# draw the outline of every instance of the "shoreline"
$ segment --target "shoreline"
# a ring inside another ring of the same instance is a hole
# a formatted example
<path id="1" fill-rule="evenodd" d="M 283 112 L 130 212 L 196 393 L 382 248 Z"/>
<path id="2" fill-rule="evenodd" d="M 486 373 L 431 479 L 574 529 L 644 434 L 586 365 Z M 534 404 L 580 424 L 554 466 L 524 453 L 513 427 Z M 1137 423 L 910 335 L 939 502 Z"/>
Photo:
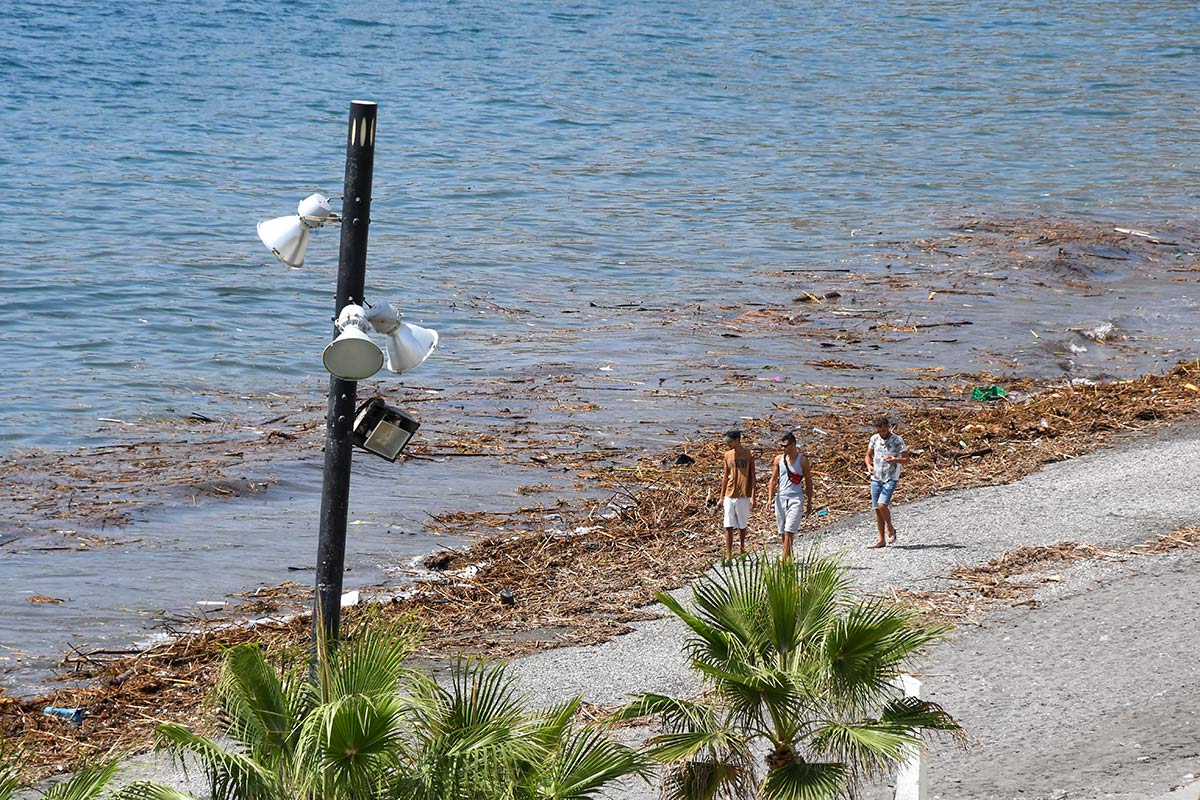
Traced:
<path id="1" fill-rule="evenodd" d="M 1200 669 L 1186 656 L 1200 631 L 1200 619 L 1185 614 L 1200 583 L 1200 529 L 1191 527 L 1187 546 L 1137 555 L 1139 544 L 1167 534 L 1189 516 L 1185 508 L 1124 530 L 1100 524 L 1119 511 L 1136 520 L 1156 508 L 1156 492 L 1178 457 L 1200 455 L 1200 424 L 1193 419 L 1069 461 L 1051 464 L 1013 483 L 961 490 L 897 507 L 907 522 L 906 549 L 867 551 L 874 522 L 862 514 L 825 529 L 818 546 L 847 553 L 860 590 L 887 596 L 902 586 L 935 584 L 935 591 L 973 593 L 981 606 L 917 666 L 927 694 L 967 723 L 971 746 L 966 752 L 934 740 L 926 755 L 930 799 L 966 800 L 1018 795 L 1036 800 L 1142 800 L 1186 783 L 1196 769 L 1195 739 L 1186 722 L 1200 716 L 1200 699 L 1186 691 Z M 636 690 L 688 696 L 701 688 L 685 667 L 683 625 L 653 606 L 648 620 L 633 623 L 631 633 L 591 646 L 557 648 L 514 659 L 510 664 L 535 705 L 549 705 L 580 693 L 587 699 L 586 718 L 599 718 Z M 1030 563 L 1004 574 L 1016 586 L 1031 587 L 1032 598 L 993 597 L 951 576 L 955 563 L 1002 563 L 1001 552 L 1018 553 L 1053 546 L 1058 536 L 1099 551 L 1086 559 Z M 123 779 L 155 779 L 179 786 L 188 780 L 161 756 L 149 754 L 133 758 L 123 769 Z M 1110 494 L 1104 503 L 1078 491 L 1081 486 L 1134 473 L 1127 497 Z M 998 533 L 962 525 L 963 517 L 999 507 L 1005 510 Z M 626 800 L 653 800 L 657 787 L 629 779 L 612 793 Z M 653 731 L 648 727 L 622 726 L 613 731 L 628 744 L 636 744 Z M 891 800 L 891 788 L 886 780 L 865 787 L 864 800 Z M 1147 590 L 1159 597 L 1164 580 L 1172 587 L 1152 613 L 1145 612 Z M 1046 526 L 1046 509 L 1061 509 L 1065 527 Z M 1169 661 L 1170 669 L 1152 669 L 1164 648 L 1180 656 Z M 1139 725 L 1137 740 L 1121 736 L 1134 721 Z M 1162 689 L 1174 686 L 1183 693 L 1162 698 Z M 686 586 L 674 593 L 687 598 Z"/>
<path id="2" fill-rule="evenodd" d="M 990 372 L 995 382 L 1128 379 L 1170 367 L 1196 340 L 1176 337 L 1176 328 L 1156 329 L 1120 301 L 1147 303 L 1146 289 L 1170 287 L 1182 300 L 1200 278 L 1200 227 L 1158 220 L 1158 237 L 1111 221 L 1050 214 L 955 214 L 928 225 L 923 239 L 868 238 L 854 262 L 779 271 L 760 267 L 743 274 L 729 303 L 667 297 L 647 300 L 608 297 L 600 290 L 532 310 L 502 306 L 480 297 L 453 310 L 508 323 L 507 338 L 461 331 L 463 353 L 503 348 L 512 362 L 486 371 L 465 364 L 453 385 L 385 384 L 378 392 L 427 421 L 426 434 L 407 451 L 414 462 L 498 450 L 510 458 L 518 441 L 548 457 L 592 447 L 602 457 L 637 450 L 650 453 L 699 434 L 697 415 L 718 430 L 740 415 L 821 414 L 856 394 L 870 399 L 885 382 L 895 398 L 915 397 L 941 381 Z M 252 495 L 272 483 L 271 462 L 285 455 L 303 456 L 320 450 L 325 399 L 318 393 L 251 393 L 208 388 L 204 406 L 127 420 L 99 417 L 104 445 L 59 452 L 24 447 L 0 456 L 0 503 L 12 513 L 0 530 L 0 548 L 31 531 L 77 533 L 81 546 L 104 546 L 106 533 L 147 505 Z M 1053 324 L 1012 313 L 1022 307 L 1038 311 Z"/>
<path id="3" fill-rule="evenodd" d="M 423 373 L 421 382 L 377 386 L 389 403 L 417 412 L 424 428 L 402 464 L 383 466 L 371 457 L 357 459 L 351 486 L 354 540 L 349 588 L 408 577 L 393 565 L 445 543 L 457 548 L 487 535 L 588 527 L 570 518 L 594 500 L 659 480 L 652 466 L 739 420 L 804 425 L 835 415 L 873 413 L 881 400 L 903 414 L 923 403 L 961 406 L 972 383 L 1013 388 L 1057 387 L 1078 378 L 1134 378 L 1194 349 L 1187 325 L 1165 327 L 1161 313 L 1144 319 L 1128 313 L 1169 289 L 1183 306 L 1200 272 L 1195 226 L 1157 220 L 1156 235 L 1121 226 L 1135 223 L 1049 214 L 946 214 L 930 220 L 924 232 L 863 239 L 854 258 L 782 269 L 748 265 L 729 296 L 621 296 L 628 289 L 598 287 L 550 302 L 501 305 L 479 296 L 452 311 L 482 317 L 491 336 L 466 325 L 447 352 L 455 383 L 442 386 L 446 372 Z M 70 647 L 117 648 L 147 632 L 150 617 L 189 617 L 199 608 L 264 603 L 238 596 L 303 576 L 315 548 L 323 402 L 315 394 L 241 393 L 205 388 L 201 404 L 164 407 L 165 415 L 103 420 L 110 444 L 67 452 L 21 451 L 0 458 L 0 506 L 10 511 L 0 529 L 0 641 L 9 684 L 23 691 Z M 1038 436 L 1028 429 L 982 437 L 970 428 L 946 470 L 974 468 L 976 451 Z M 472 362 L 480 347 L 506 355 L 482 368 Z M 214 577 L 185 585 L 170 576 L 193 573 Z M 1051 407 L 1043 417 L 1051 440 L 1059 423 Z M 961 475 L 943 474 L 947 486 L 965 485 Z M 943 414 L 934 423 L 966 426 Z M 827 437 L 811 433 L 814 448 Z"/>
<path id="4" fill-rule="evenodd" d="M 566 645 L 597 644 L 629 631 L 632 624 L 645 619 L 654 591 L 681 586 L 713 562 L 719 547 L 707 501 L 713 489 L 707 473 L 720 448 L 706 440 L 687 449 L 697 464 L 685 470 L 668 467 L 672 452 L 591 477 L 614 501 L 588 501 L 573 510 L 584 531 L 548 532 L 543 528 L 479 540 L 444 562 L 450 580 L 426 584 L 420 592 L 383 607 L 386 613 L 419 614 L 427 632 L 425 657 L 466 651 L 504 658 Z M 1103 446 L 1110 437 L 1197 416 L 1200 395 L 1184 387 L 1200 378 L 1200 361 L 1135 381 L 1090 387 L 1060 386 L 1001 404 L 978 405 L 942 393 L 902 407 L 906 438 L 921 460 L 907 474 L 903 504 L 952 489 L 1001 484 L 1037 472 L 1045 463 L 1066 460 Z M 28 702 L 0 697 L 0 722 L 6 734 L 37 745 L 36 765 L 69 763 L 98 742 L 137 744 L 155 722 L 167 718 L 199 723 L 196 709 L 221 646 L 262 635 L 272 646 L 303 643 L 308 623 L 301 621 L 284 625 L 204 631 L 131 658 L 93 665 L 90 687 L 62 690 Z M 832 522 L 855 516 L 862 503 L 856 479 L 861 413 L 849 408 L 840 415 L 809 418 L 805 423 L 824 432 L 811 439 L 820 503 L 833 508 Z M 62 731 L 37 714 L 46 703 L 89 706 L 95 717 L 81 732 Z M 757 421 L 745 427 L 756 436 L 780 429 L 779 422 Z M 501 587 L 514 592 L 515 606 L 505 606 L 498 598 Z M 158 698 L 152 712 L 142 699 L 151 694 Z M 1043 416 L 1058 412 L 1053 426 Z M 753 540 L 765 540 L 761 528 Z"/>

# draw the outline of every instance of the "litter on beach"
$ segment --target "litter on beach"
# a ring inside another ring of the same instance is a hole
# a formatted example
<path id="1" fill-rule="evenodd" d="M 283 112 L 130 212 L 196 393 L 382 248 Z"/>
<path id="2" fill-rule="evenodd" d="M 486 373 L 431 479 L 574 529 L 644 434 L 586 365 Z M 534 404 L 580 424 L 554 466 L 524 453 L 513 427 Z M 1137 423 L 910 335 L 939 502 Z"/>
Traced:
<path id="1" fill-rule="evenodd" d="M 43 709 L 44 715 L 66 721 L 72 725 L 77 727 L 82 725 L 86 714 L 82 708 L 69 708 L 48 706 Z"/>

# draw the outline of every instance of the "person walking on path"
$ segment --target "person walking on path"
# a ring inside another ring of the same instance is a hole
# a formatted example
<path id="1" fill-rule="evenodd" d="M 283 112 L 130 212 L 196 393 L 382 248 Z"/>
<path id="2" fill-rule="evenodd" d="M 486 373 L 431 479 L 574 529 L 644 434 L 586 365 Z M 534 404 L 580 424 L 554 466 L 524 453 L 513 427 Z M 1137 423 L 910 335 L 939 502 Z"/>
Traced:
<path id="1" fill-rule="evenodd" d="M 902 438 L 890 430 L 890 420 L 885 416 L 881 416 L 872 421 L 876 433 L 870 438 L 865 456 L 865 463 L 870 476 L 871 495 L 878 531 L 878 539 L 870 548 L 880 548 L 897 541 L 897 537 L 890 510 L 890 502 L 900 477 L 901 465 L 909 462 L 910 454 Z"/>
<path id="2" fill-rule="evenodd" d="M 768 483 L 767 502 L 774 507 L 778 530 L 782 540 L 783 559 L 791 561 L 793 541 L 800 529 L 802 519 L 812 514 L 814 510 L 812 482 L 808 459 L 799 447 L 794 433 L 789 432 L 784 435 L 781 441 L 784 451 L 775 458 Z"/>
<path id="3" fill-rule="evenodd" d="M 746 530 L 753 506 L 756 481 L 754 455 L 741 444 L 741 431 L 734 429 L 724 433 L 724 441 L 732 447 L 724 453 L 724 463 L 721 481 L 720 494 L 723 499 L 723 517 L 726 547 L 726 559 L 733 559 L 733 535 L 736 530 L 740 537 L 740 552 L 745 553 Z"/>

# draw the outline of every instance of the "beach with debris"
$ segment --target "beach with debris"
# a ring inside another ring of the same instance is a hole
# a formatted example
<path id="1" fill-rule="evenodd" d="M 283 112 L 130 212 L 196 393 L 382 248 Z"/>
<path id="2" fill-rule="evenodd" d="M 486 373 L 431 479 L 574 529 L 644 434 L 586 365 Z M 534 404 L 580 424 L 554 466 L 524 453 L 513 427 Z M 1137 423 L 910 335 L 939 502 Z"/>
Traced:
<path id="1" fill-rule="evenodd" d="M 1010 482 L 953 490 L 899 506 L 908 521 L 898 545 L 876 553 L 863 549 L 873 535 L 873 521 L 861 513 L 805 532 L 803 545 L 844 554 L 862 591 L 880 597 L 917 599 L 932 614 L 956 624 L 951 638 L 928 653 L 918 673 L 925 695 L 961 717 L 969 732 L 967 749 L 935 741 L 926 753 L 930 798 L 1029 796 L 1049 800 L 1103 796 L 1131 800 L 1163 796 L 1195 779 L 1197 700 L 1190 688 L 1198 677 L 1193 651 L 1199 631 L 1192 607 L 1200 573 L 1200 531 L 1187 504 L 1165 504 L 1161 498 L 1188 490 L 1189 476 L 1177 467 L 1200 453 L 1200 429 L 1194 419 L 1110 438 L 1105 448 L 1052 461 Z M 596 720 L 624 702 L 633 690 L 688 695 L 701 689 L 684 665 L 684 627 L 660 606 L 648 605 L 624 619 L 623 633 L 611 639 L 603 628 L 579 646 L 555 646 L 544 627 L 515 647 L 511 640 L 498 652 L 521 653 L 511 663 L 536 704 L 550 704 L 580 693 L 589 700 L 583 713 Z M 161 755 L 134 758 L 123 769 L 123 780 L 152 779 L 195 788 L 197 776 L 182 774 Z M 204 663 L 206 641 L 150 656 L 140 668 L 163 673 L 189 656 Z M 488 592 L 474 578 L 486 568 L 453 573 L 476 613 L 499 605 L 478 600 Z M 659 796 L 655 787 L 630 779 L 613 795 L 634 800 Z M 522 602 L 508 613 L 535 602 L 532 587 L 505 583 Z M 619 728 L 620 738 L 634 744 L 653 732 L 648 727 Z M 295 641 L 304 631 L 272 629 L 268 640 Z M 865 798 L 891 798 L 887 782 L 868 787 Z M 581 574 L 575 593 L 588 596 L 591 574 Z M 591 600 L 590 624 L 603 614 L 603 599 Z M 560 609 L 549 621 L 579 621 Z M 699 545 L 712 561 L 720 547 Z M 544 537 L 541 548 L 554 552 L 553 537 Z"/>
<path id="2" fill-rule="evenodd" d="M 125 772 L 188 782 L 149 748 L 163 722 L 220 731 L 208 698 L 229 647 L 259 641 L 273 657 L 309 658 L 315 583 L 342 602 L 346 623 L 410 621 L 425 631 L 413 665 L 441 680 L 463 654 L 504 662 L 540 704 L 585 694 L 572 726 L 599 721 L 636 691 L 696 692 L 663 591 L 682 598 L 723 559 L 719 488 L 723 431 L 740 429 L 763 474 L 785 432 L 794 432 L 810 459 L 818 512 L 804 522 L 797 547 L 842 554 L 861 592 L 953 630 L 915 666 L 927 693 L 964 724 L 966 750 L 935 738 L 924 755 L 931 799 L 1196 800 L 1199 765 L 1195 602 L 1200 551 L 1193 469 L 1200 455 L 1200 218 L 1196 163 L 1200 7 L 1156 0 L 862 4 L 488 3 L 325 4 L 150 0 L 137 6 L 13 0 L 5 31 L 0 180 L 10 211 L 0 245 L 0 365 L 0 800 L 22 781 L 45 782 L 119 755 Z M 900 541 L 876 551 L 863 458 L 873 417 L 888 415 L 912 452 L 894 501 Z M 415 370 L 340 373 L 326 357 L 334 327 L 390 364 L 367 313 L 388 308 L 438 346 Z M 327 425 L 346 427 L 354 401 L 384 402 L 420 428 L 394 463 L 338 442 L 326 467 Z M 775 521 L 760 507 L 748 530 L 753 549 L 777 552 Z M 317 544 L 346 522 L 345 562 Z M 659 787 L 632 781 L 611 796 L 648 799 Z M 618 724 L 610 733 L 638 745 L 651 729 Z M 890 797 L 887 780 L 869 787 L 863 800 Z M 325 489 L 350 475 L 349 499 Z"/>
<path id="3" fill-rule="evenodd" d="M 873 347 L 930 352 L 942 327 L 969 329 L 959 311 L 938 306 L 954 290 L 943 274 L 915 270 L 906 277 L 888 276 L 884 292 L 870 280 L 802 278 L 807 289 L 780 305 L 724 310 L 719 338 L 748 338 L 785 364 L 771 348 L 817 340 L 855 353 L 855 361 L 824 359 L 806 366 L 829 376 L 822 384 L 773 379 L 786 368 L 702 367 L 658 381 L 610 378 L 616 368 L 584 372 L 555 365 L 541 374 L 464 389 L 407 386 L 396 399 L 423 408 L 430 435 L 408 452 L 404 470 L 460 488 L 422 503 L 421 533 L 409 555 L 379 564 L 373 574 L 349 575 L 362 601 L 347 614 L 411 615 L 427 630 L 421 656 L 434 664 L 459 652 L 514 659 L 538 653 L 588 653 L 599 647 L 635 647 L 645 625 L 655 626 L 654 593 L 682 588 L 719 558 L 715 505 L 719 420 L 737 419 L 761 461 L 780 431 L 797 429 L 814 464 L 817 504 L 829 512 L 804 528 L 802 541 L 847 551 L 864 569 L 884 571 L 864 588 L 910 602 L 967 634 L 1008 609 L 1037 609 L 1049 586 L 1082 563 L 1188 558 L 1199 540 L 1182 503 L 1164 528 L 1158 494 L 1180 497 L 1185 472 L 1145 474 L 1139 489 L 1108 474 L 1096 488 L 1064 482 L 1055 470 L 1135 451 L 1139 442 L 1191 437 L 1189 424 L 1200 412 L 1200 363 L 1192 361 L 1137 376 L 1148 360 L 1159 363 L 1175 350 L 1152 347 L 1149 337 L 1107 325 L 1058 330 L 1060 350 L 1041 350 L 1048 328 L 1023 331 L 1044 359 L 1031 369 L 1009 365 L 1017 321 L 940 351 L 994 364 L 995 372 L 868 362 Z M 283 470 L 319 456 L 319 408 L 273 397 L 244 422 L 190 419 L 151 424 L 127 433 L 128 443 L 65 454 L 33 454 L 1 463 L 7 505 L 24 513 L 22 530 L 5 541 L 10 553 L 32 559 L 161 557 L 161 544 L 142 538 L 140 517 L 226 519 L 244 534 L 280 490 L 299 493 L 300 481 Z M 295 572 L 278 571 L 283 580 L 243 586 L 197 608 L 185 596 L 99 646 L 78 629 L 69 645 L 26 662 L 20 687 L 0 699 L 4 735 L 27 744 L 40 771 L 69 765 L 98 747 L 144 747 L 154 724 L 168 719 L 204 725 L 201 703 L 224 647 L 252 639 L 301 648 L 311 626 L 304 614 L 311 592 L 301 554 Z M 1115 240 L 1153 276 L 1195 281 L 1196 257 L 1161 259 L 1163 250 L 1183 246 L 1164 234 L 1135 236 L 1092 225 L 1094 240 L 1080 245 L 1081 227 L 1045 223 L 1000 246 L 992 237 L 937 244 L 990 262 L 995 279 L 1023 280 L 1071 246 L 1086 254 Z M 896 420 L 915 457 L 898 496 L 903 541 L 876 563 L 856 551 L 866 487 L 860 472 L 867 421 L 882 405 Z M 962 492 L 987 499 L 991 487 L 1036 485 L 1040 481 L 1064 501 L 1042 499 L 1035 516 L 1005 522 L 1006 501 L 935 524 L 922 503 L 954 509 Z M 87 599 L 53 587 L 53 575 L 43 572 L 45 590 L 18 598 L 26 630 L 32 613 L 50 621 L 59 610 L 87 610 Z M 1096 493 L 1124 508 L 1137 525 L 1079 528 L 1071 503 L 1093 505 Z M 1085 351 L 1132 376 L 1101 380 L 1067 378 L 1044 358 L 1078 359 Z M 366 509 L 351 525 L 395 533 L 404 510 Z M 40 713 L 44 705 L 87 708 L 85 725 L 69 730 Z M 751 525 L 754 546 L 772 546 L 771 523 L 761 516 Z M 658 311 L 623 309 L 639 323 L 679 324 Z M 1063 284 L 1063 295 L 1092 296 L 1096 283 Z M 650 674 L 631 667 L 620 685 L 624 694 L 645 689 L 628 676 Z M 1144 473 L 1114 456 L 1113 472 Z M 588 696 L 598 714 L 617 699 Z M 361 484 L 383 479 L 368 468 L 354 478 Z M 243 560 L 256 544 L 247 540 L 232 555 Z M 652 656 L 684 665 L 668 647 Z M 1096 260 L 1075 255 L 1076 274 Z M 532 682 L 553 685 L 548 671 Z M 170 455 L 182 443 L 189 458 Z"/>

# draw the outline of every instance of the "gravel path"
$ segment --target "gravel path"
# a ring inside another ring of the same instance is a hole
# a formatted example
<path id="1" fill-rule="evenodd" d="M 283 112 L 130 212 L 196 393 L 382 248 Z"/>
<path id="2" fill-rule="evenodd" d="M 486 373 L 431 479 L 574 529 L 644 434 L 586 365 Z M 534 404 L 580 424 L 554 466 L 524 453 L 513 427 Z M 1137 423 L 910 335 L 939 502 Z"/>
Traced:
<path id="1" fill-rule="evenodd" d="M 966 754 L 935 747 L 929 764 L 930 798 L 1146 798 L 1167 792 L 1200 768 L 1200 692 L 1195 691 L 1200 673 L 1200 621 L 1193 608 L 1200 591 L 1200 558 L 1189 552 L 1110 563 L 1087 562 L 1057 571 L 1065 580 L 1040 594 L 1040 607 L 1006 608 L 984 618 L 983 627 L 962 626 L 949 641 L 931 653 L 927 693 L 964 721 L 973 744 Z M 944 577 L 955 563 L 980 563 L 1011 549 L 1066 540 L 1109 546 L 1130 545 L 1197 521 L 1194 464 L 1200 462 L 1200 425 L 1187 424 L 1082 458 L 1051 465 L 1014 484 L 962 491 L 907 504 L 899 494 L 895 514 L 901 546 L 880 551 L 864 549 L 874 539 L 873 520 L 865 515 L 829 528 L 820 547 L 844 552 L 857 580 L 868 592 L 900 587 L 927 589 L 948 583 Z M 667 618 L 639 624 L 632 633 L 597 647 L 552 650 L 514 662 L 536 700 L 548 702 L 578 693 L 597 704 L 618 704 L 637 691 L 688 693 L 697 688 L 681 657 L 682 626 Z M 648 786 L 630 786 L 614 796 L 655 798 Z"/>
<path id="2" fill-rule="evenodd" d="M 1200 623 L 1195 610 L 1200 590 L 1200 553 L 1187 551 L 1112 564 L 1088 562 L 1060 571 L 1066 586 L 1036 610 L 1007 607 L 984 618 L 984 628 L 961 628 L 951 641 L 935 650 L 925 695 L 955 712 L 969 732 L 972 747 L 967 753 L 934 745 L 928 769 L 932 798 L 1114 798 L 1140 800 L 1159 795 L 1192 778 L 1200 768 Z"/>

